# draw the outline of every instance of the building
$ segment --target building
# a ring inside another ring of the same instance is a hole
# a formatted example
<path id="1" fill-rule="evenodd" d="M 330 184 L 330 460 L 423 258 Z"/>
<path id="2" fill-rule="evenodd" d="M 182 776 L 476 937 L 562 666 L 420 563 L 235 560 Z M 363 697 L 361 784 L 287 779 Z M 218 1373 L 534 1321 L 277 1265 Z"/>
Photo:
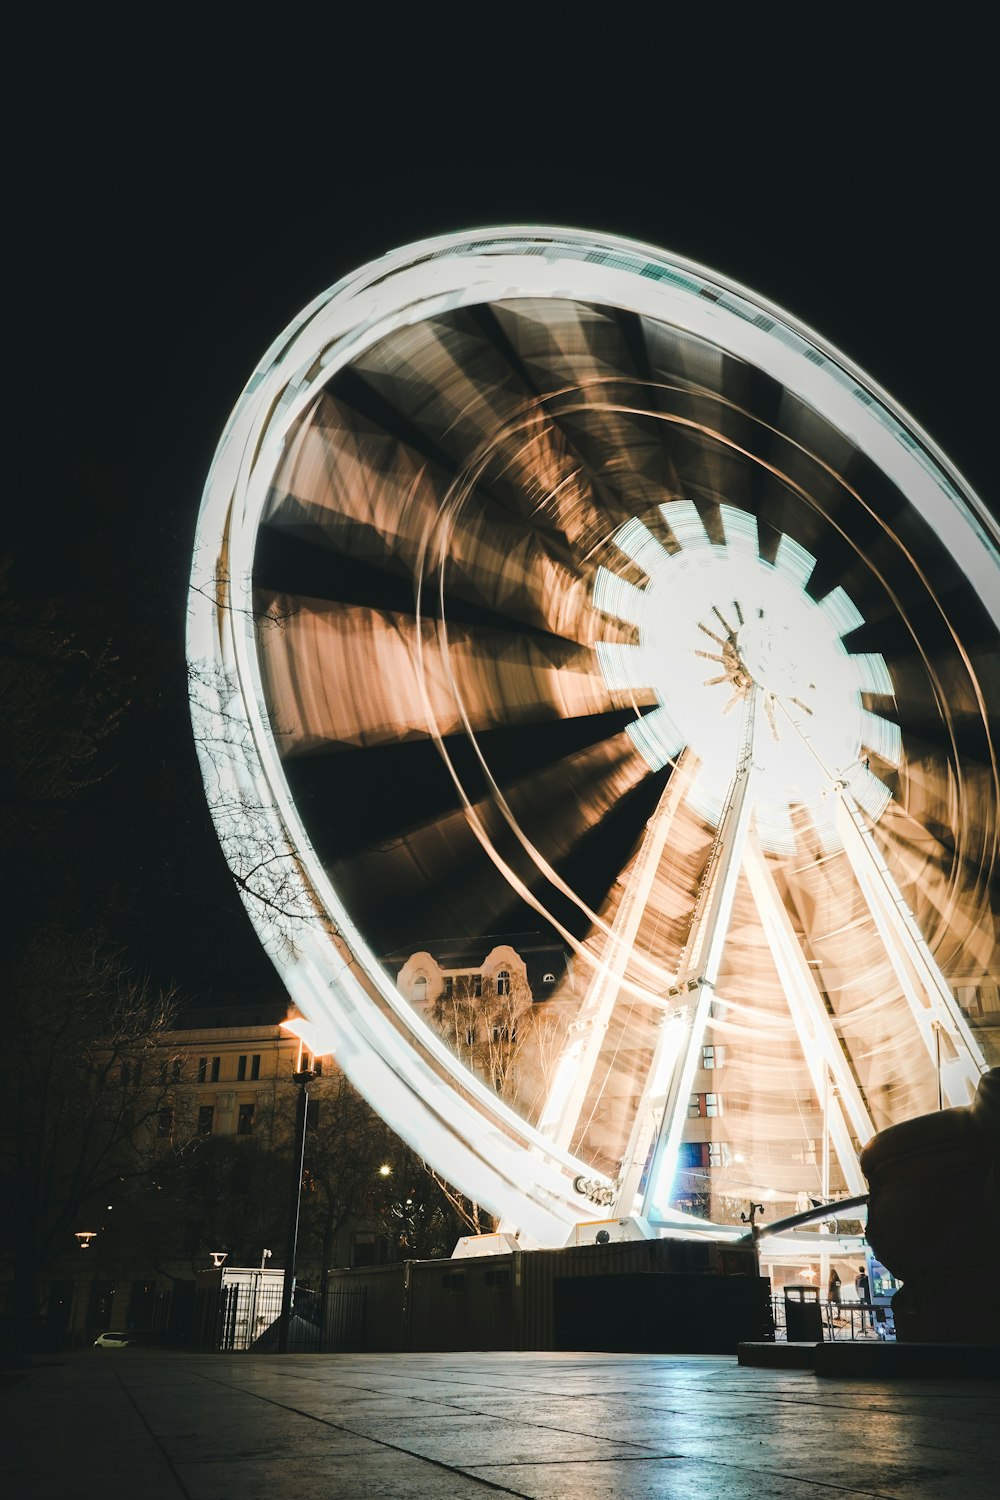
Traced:
<path id="1" fill-rule="evenodd" d="M 282 1023 L 293 1016 L 283 998 L 267 1009 L 190 1011 L 164 1041 L 164 1101 L 154 1117 L 155 1147 L 168 1161 L 172 1153 L 213 1139 L 229 1175 L 219 1177 L 221 1195 L 229 1192 L 242 1160 L 256 1163 L 249 1196 L 267 1200 L 261 1220 L 277 1226 L 269 1238 L 242 1248 L 243 1261 L 277 1270 L 288 1198 L 287 1153 L 296 1094 L 295 1073 L 309 1068 L 317 1075 L 310 1088 L 311 1126 L 341 1135 L 343 1078 L 332 1059 L 311 1057 Z M 432 942 L 414 952 L 389 955 L 383 962 L 402 994 L 452 1042 L 474 1068 L 493 1076 L 494 1087 L 529 1118 L 538 1118 L 548 1079 L 580 1000 L 573 966 L 563 948 L 530 933 L 463 941 Z M 168 1330 L 196 1295 L 218 1254 L 230 1255 L 226 1242 L 208 1243 L 196 1222 L 184 1223 L 184 1204 L 152 1198 L 142 1231 L 118 1232 L 113 1202 L 78 1227 L 77 1242 L 50 1271 L 46 1286 L 46 1316 L 54 1335 L 83 1342 L 112 1327 Z M 705 1041 L 690 1100 L 680 1163 L 683 1198 L 695 1213 L 729 1196 L 734 1216 L 755 1195 L 743 1182 L 741 1138 L 752 1121 L 741 1108 L 740 1092 L 747 1061 L 732 1042 Z M 825 1142 L 822 1100 L 791 1089 L 783 1106 L 789 1129 L 771 1142 L 770 1219 L 822 1200 L 825 1179 L 831 1197 L 843 1190 Z M 301 1242 L 297 1269 L 302 1282 L 318 1286 L 326 1270 L 380 1264 L 400 1257 L 375 1210 L 366 1214 L 363 1192 L 357 1210 L 335 1226 L 320 1258 L 313 1243 Z M 1000 1065 L 1000 987 L 997 976 L 968 975 L 953 990 L 990 1065 Z M 599 1156 L 602 1126 L 601 1108 L 592 1108 L 575 1148 L 587 1161 Z M 370 1136 L 372 1111 L 366 1106 L 355 1127 Z M 357 1152 L 362 1170 L 375 1177 L 374 1159 Z"/>

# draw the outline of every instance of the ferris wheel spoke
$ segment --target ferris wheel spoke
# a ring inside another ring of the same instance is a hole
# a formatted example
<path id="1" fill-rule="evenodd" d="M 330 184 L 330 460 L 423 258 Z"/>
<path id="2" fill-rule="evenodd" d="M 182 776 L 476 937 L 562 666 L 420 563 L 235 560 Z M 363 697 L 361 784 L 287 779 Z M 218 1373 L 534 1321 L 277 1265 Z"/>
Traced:
<path id="1" fill-rule="evenodd" d="M 482 731 L 472 742 L 464 731 L 437 741 L 430 736 L 359 746 L 332 745 L 285 758 L 284 769 L 297 803 L 309 809 L 318 826 L 314 841 L 324 860 L 363 854 L 367 848 L 377 850 L 425 823 L 455 812 L 462 806 L 461 788 L 476 803 L 487 792 L 489 775 L 503 788 L 562 767 L 575 756 L 614 742 L 631 720 L 628 710 Z M 355 793 L 348 802 L 342 797 L 345 784 Z"/>
<path id="2" fill-rule="evenodd" d="M 454 470 L 445 472 L 373 426 L 357 431 L 349 409 L 325 394 L 291 437 L 269 495 L 255 555 L 255 582 L 272 590 L 411 608 L 420 580 L 422 612 L 439 613 L 438 593 L 443 584 L 450 611 L 459 618 L 473 610 L 491 611 L 530 630 L 586 638 L 586 569 L 581 574 L 570 541 L 559 528 L 564 522 L 577 542 L 581 524 L 596 531 L 596 515 L 578 469 L 562 464 L 535 505 L 512 510 L 492 501 L 475 485 L 476 505 L 447 499 L 458 478 Z M 523 446 L 520 430 L 511 440 Z"/>
<path id="3" fill-rule="evenodd" d="M 260 632 L 262 669 L 276 710 L 275 720 L 283 756 L 307 753 L 321 747 L 376 745 L 396 740 L 470 732 L 608 714 L 617 707 L 590 652 L 567 640 L 451 623 L 446 628 L 383 610 L 278 596 L 266 599 L 265 623 Z M 650 704 L 651 697 L 637 690 L 630 698 L 637 711 Z"/>
<path id="4" fill-rule="evenodd" d="M 386 923 L 398 920 L 414 938 L 435 926 L 434 911 L 447 911 L 453 917 L 476 910 L 510 917 L 519 932 L 531 925 L 532 916 L 547 915 L 572 934 L 589 928 L 593 907 L 601 903 L 633 849 L 658 793 L 657 778 L 651 778 L 625 736 L 621 734 L 524 775 L 504 788 L 505 817 L 491 796 L 468 799 L 424 822 L 386 831 L 375 848 L 330 861 L 337 888 L 350 890 L 352 905 L 379 926 L 381 950 L 396 950 L 405 939 L 390 941 Z M 522 824 L 532 830 L 532 841 L 527 847 L 517 834 Z"/>

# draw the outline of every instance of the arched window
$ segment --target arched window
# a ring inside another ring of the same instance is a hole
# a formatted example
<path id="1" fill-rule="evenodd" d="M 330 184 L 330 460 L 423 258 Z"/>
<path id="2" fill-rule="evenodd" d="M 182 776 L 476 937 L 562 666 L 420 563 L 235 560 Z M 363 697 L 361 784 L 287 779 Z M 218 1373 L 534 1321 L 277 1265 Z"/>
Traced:
<path id="1" fill-rule="evenodd" d="M 416 1003 L 420 1003 L 426 1001 L 427 995 L 427 979 L 426 975 L 420 974 L 415 978 L 413 988 L 413 998 Z"/>
<path id="2" fill-rule="evenodd" d="M 496 990 L 498 995 L 506 996 L 510 994 L 511 984 L 511 980 L 510 971 L 503 969 L 498 971 L 496 978 Z"/>

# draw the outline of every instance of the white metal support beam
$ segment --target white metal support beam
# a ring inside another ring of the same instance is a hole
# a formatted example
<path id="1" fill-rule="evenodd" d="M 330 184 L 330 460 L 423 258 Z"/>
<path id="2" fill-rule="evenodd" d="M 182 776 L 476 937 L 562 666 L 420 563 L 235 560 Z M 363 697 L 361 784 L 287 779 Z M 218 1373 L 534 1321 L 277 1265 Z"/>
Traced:
<path id="1" fill-rule="evenodd" d="M 618 1194 L 618 1213 L 637 1213 L 655 1224 L 672 1186 L 698 1053 L 701 1047 L 728 929 L 753 803 L 750 793 L 753 780 L 756 712 L 760 691 L 753 685 L 745 698 L 737 770 L 728 792 L 702 882 L 683 965 L 673 997 L 679 1009 L 665 1019 L 623 1163 L 623 1172 Z"/>
<path id="2" fill-rule="evenodd" d="M 935 961 L 872 836 L 842 781 L 835 782 L 837 826 L 847 855 L 931 1061 L 938 1075 L 944 1100 L 950 1106 L 970 1104 L 987 1063 L 956 1000 Z"/>
<path id="3" fill-rule="evenodd" d="M 538 1129 L 562 1150 L 569 1147 L 575 1133 L 622 984 L 676 812 L 691 782 L 692 758 L 689 751 L 682 751 L 663 795 L 649 821 L 644 839 L 633 865 L 600 963 L 596 969 L 579 1012 L 569 1027 L 566 1045 L 559 1059 Z"/>
<path id="4" fill-rule="evenodd" d="M 887 865 L 843 777 L 827 768 L 811 742 L 779 698 L 771 697 L 829 781 L 829 794 L 835 797 L 835 821 L 845 852 L 935 1071 L 944 1100 L 951 1106 L 968 1104 L 974 1096 L 980 1078 L 988 1065 L 961 1011 Z"/>
<path id="5" fill-rule="evenodd" d="M 876 1131 L 862 1095 L 786 909 L 780 897 L 766 859 L 756 839 L 751 834 L 744 849 L 744 866 L 747 877 L 817 1097 L 824 1111 L 826 1131 L 839 1161 L 850 1194 L 864 1194 L 868 1188 L 859 1164 L 854 1138 L 864 1145 Z"/>

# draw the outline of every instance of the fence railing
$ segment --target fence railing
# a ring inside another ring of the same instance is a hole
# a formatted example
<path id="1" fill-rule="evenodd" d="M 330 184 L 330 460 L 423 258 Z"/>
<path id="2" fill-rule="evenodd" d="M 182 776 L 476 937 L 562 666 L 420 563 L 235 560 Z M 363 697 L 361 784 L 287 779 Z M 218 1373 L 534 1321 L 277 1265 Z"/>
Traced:
<path id="1" fill-rule="evenodd" d="M 160 1295 L 154 1324 L 147 1336 L 151 1343 L 202 1350 L 274 1352 L 280 1345 L 281 1284 L 262 1281 L 199 1289 L 195 1297 Z M 324 1294 L 305 1288 L 296 1288 L 289 1324 L 287 1347 L 290 1352 L 309 1353 L 363 1352 L 368 1311 L 366 1287 L 344 1288 L 333 1285 Z M 780 1292 L 771 1298 L 775 1340 L 840 1341 L 895 1340 L 891 1307 L 879 1305 L 809 1301 L 789 1304 Z"/>
<path id="2" fill-rule="evenodd" d="M 799 1304 L 793 1313 L 793 1323 L 803 1321 L 803 1311 L 810 1309 L 817 1313 L 823 1341 L 895 1340 L 895 1331 L 892 1310 L 888 1306 L 855 1302 L 826 1302 Z M 788 1335 L 785 1297 L 781 1294 L 772 1296 L 772 1309 L 776 1340 L 787 1341 Z M 793 1325 L 792 1338 L 796 1338 L 798 1331 Z M 812 1332 L 807 1332 L 806 1337 L 813 1338 Z"/>
<path id="3" fill-rule="evenodd" d="M 275 1352 L 279 1347 L 282 1284 L 261 1280 L 200 1289 L 193 1298 L 161 1294 L 147 1339 L 150 1344 L 204 1350 Z M 296 1287 L 288 1327 L 287 1351 L 302 1353 L 357 1352 L 363 1349 L 367 1290 L 328 1290 L 325 1300 L 319 1291 Z"/>

